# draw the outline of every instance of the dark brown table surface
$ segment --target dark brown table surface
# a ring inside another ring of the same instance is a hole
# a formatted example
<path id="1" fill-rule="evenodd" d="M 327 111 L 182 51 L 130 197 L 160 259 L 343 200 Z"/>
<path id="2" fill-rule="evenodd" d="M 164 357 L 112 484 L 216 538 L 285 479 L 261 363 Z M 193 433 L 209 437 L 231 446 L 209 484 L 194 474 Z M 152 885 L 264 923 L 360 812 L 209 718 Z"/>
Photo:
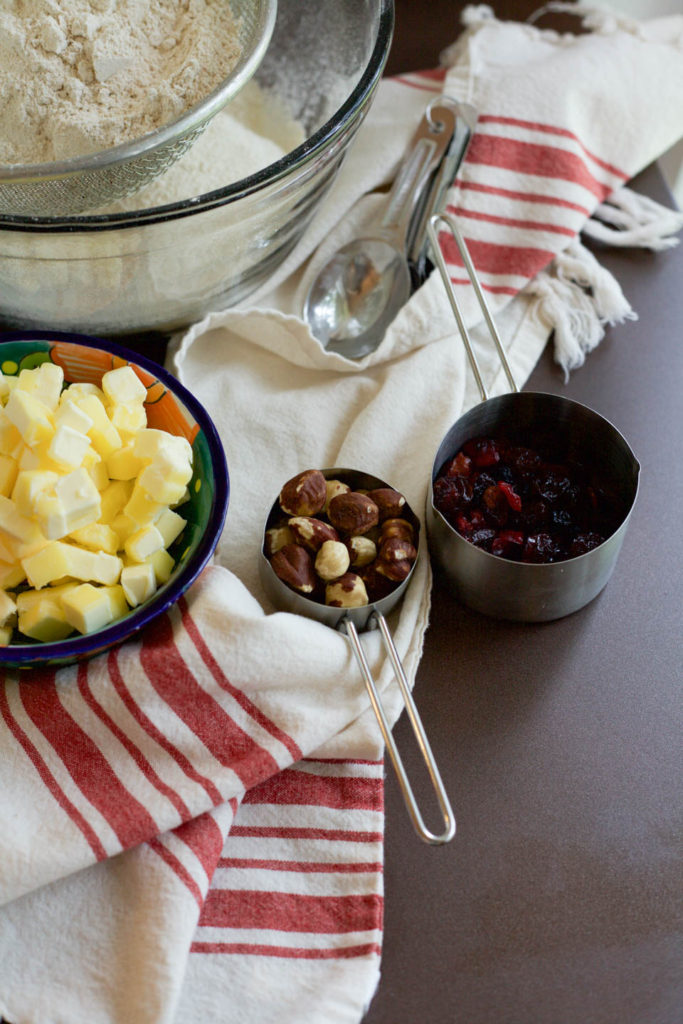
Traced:
<path id="1" fill-rule="evenodd" d="M 428 847 L 414 835 L 390 768 L 386 788 L 385 927 L 381 982 L 363 1024 L 680 1024 L 683 1019 L 681 820 L 681 726 L 683 590 L 683 444 L 681 388 L 683 381 L 683 246 L 666 253 L 601 249 L 598 259 L 617 276 L 639 319 L 608 329 L 604 340 L 566 384 L 548 348 L 526 387 L 561 394 L 589 405 L 612 421 L 627 437 L 642 465 L 640 494 L 615 571 L 603 592 L 583 610 L 556 622 L 537 625 L 497 622 L 458 606 L 439 577 L 435 578 L 432 615 L 414 694 L 454 806 L 458 834 L 447 847 Z M 433 65 L 450 32 L 423 20 L 428 4 L 397 2 L 397 28 L 389 71 Z M 404 715 L 394 731 L 421 799 L 428 797 Z M 631 183 L 634 188 L 673 206 L 658 169 L 652 166 Z M 448 4 L 434 3 L 433 12 L 445 17 Z"/>

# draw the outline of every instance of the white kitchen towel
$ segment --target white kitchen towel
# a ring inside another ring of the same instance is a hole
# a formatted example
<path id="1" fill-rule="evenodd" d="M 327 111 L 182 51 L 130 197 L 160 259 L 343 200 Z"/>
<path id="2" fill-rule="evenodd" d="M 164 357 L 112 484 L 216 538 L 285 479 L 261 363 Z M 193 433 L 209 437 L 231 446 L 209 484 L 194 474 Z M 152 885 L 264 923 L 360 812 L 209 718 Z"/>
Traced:
<path id="1" fill-rule="evenodd" d="M 379 978 L 382 911 L 382 767 L 379 734 L 345 637 L 313 621 L 273 610 L 261 591 L 256 566 L 265 515 L 285 478 L 305 467 L 345 463 L 377 474 L 404 491 L 418 515 L 423 511 L 432 456 L 445 429 L 478 398 L 438 275 L 433 275 L 400 313 L 379 350 L 358 365 L 322 351 L 298 318 L 301 293 L 323 254 L 314 251 L 323 238 L 330 249 L 374 213 L 381 198 L 371 194 L 390 179 L 429 97 L 446 92 L 477 107 L 481 121 L 449 202 L 465 231 L 520 385 L 527 379 L 553 325 L 568 334 L 557 355 L 566 368 L 579 363 L 609 313 L 615 289 L 588 260 L 577 236 L 605 204 L 623 212 L 612 225 L 642 242 L 642 205 L 615 200 L 614 190 L 680 136 L 682 18 L 637 25 L 600 23 L 592 34 L 574 39 L 492 19 L 479 8 L 444 68 L 384 82 L 335 188 L 300 246 L 262 292 L 239 309 L 211 316 L 188 331 L 175 350 L 175 370 L 206 404 L 222 434 L 231 474 L 231 503 L 217 558 L 184 600 L 139 639 L 75 669 L 7 676 L 0 690 L 0 1010 L 12 1024 L 218 1024 L 294 1022 L 357 1024 Z M 390 624 L 410 679 L 416 674 L 429 612 L 430 566 L 423 552 L 415 578 Z M 491 393 L 506 389 L 451 248 L 445 244 L 456 289 L 472 325 Z M 401 708 L 375 632 L 362 638 L 392 720 Z M 578 292 L 590 306 L 581 318 L 571 317 Z M 668 238 L 677 222 L 649 234 Z"/>

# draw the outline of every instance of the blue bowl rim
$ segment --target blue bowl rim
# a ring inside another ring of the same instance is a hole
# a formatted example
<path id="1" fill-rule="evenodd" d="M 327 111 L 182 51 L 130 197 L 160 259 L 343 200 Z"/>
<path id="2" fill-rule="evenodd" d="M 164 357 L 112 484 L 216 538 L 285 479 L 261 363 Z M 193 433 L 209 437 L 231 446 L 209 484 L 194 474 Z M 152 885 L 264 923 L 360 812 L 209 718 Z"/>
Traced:
<path id="1" fill-rule="evenodd" d="M 205 435 L 214 469 L 214 489 L 209 521 L 195 553 L 161 591 L 128 615 L 102 630 L 52 643 L 18 644 L 0 648 L 0 666 L 38 667 L 50 662 L 74 661 L 103 652 L 138 632 L 171 607 L 194 582 L 208 563 L 219 540 L 227 512 L 230 490 L 227 462 L 223 446 L 213 421 L 199 401 L 165 368 L 133 350 L 94 336 L 61 331 L 31 330 L 0 332 L 0 354 L 3 344 L 10 342 L 55 341 L 70 343 L 101 350 L 135 364 L 153 375 L 186 406 Z"/>

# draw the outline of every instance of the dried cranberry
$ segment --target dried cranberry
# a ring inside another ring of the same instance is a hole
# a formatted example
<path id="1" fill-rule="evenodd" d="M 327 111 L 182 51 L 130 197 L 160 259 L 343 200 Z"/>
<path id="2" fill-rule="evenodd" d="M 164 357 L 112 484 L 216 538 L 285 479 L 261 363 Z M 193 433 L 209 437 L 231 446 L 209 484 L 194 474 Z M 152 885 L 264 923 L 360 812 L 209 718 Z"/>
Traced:
<path id="1" fill-rule="evenodd" d="M 568 551 L 569 557 L 575 557 L 586 553 L 602 544 L 604 539 L 600 534 L 593 532 L 579 534 L 575 537 L 570 546 Z"/>
<path id="2" fill-rule="evenodd" d="M 538 453 L 526 447 L 518 446 L 520 447 L 511 447 L 508 451 L 507 455 L 510 465 L 522 472 L 528 472 L 537 468 L 541 463 L 541 457 Z"/>
<path id="3" fill-rule="evenodd" d="M 464 453 L 471 458 L 473 465 L 477 468 L 482 468 L 492 466 L 499 462 L 501 457 L 500 444 L 494 440 L 489 438 L 476 438 L 467 442 L 463 446 Z"/>
<path id="4" fill-rule="evenodd" d="M 472 500 L 472 486 L 466 478 L 460 477 L 442 476 L 437 478 L 434 484 L 434 498 L 436 507 L 446 516 L 460 510 L 470 504 Z"/>
<path id="5" fill-rule="evenodd" d="M 461 451 L 447 464 L 446 471 L 446 475 L 451 476 L 461 476 L 466 477 L 470 475 L 472 462 L 470 458 Z"/>
<path id="6" fill-rule="evenodd" d="M 571 482 L 564 468 L 556 467 L 549 467 L 544 470 L 540 471 L 533 481 L 533 489 L 541 499 L 551 504 L 557 502 L 567 491 L 571 487 Z"/>
<path id="7" fill-rule="evenodd" d="M 494 539 L 491 546 L 491 553 L 511 560 L 518 559 L 521 554 L 522 546 L 524 543 L 524 535 L 521 531 L 506 530 L 502 530 Z"/>
<path id="8" fill-rule="evenodd" d="M 524 545 L 522 556 L 523 562 L 536 563 L 549 563 L 564 557 L 564 550 L 556 538 L 546 531 L 535 534 L 529 535 Z"/>
<path id="9" fill-rule="evenodd" d="M 504 497 L 509 507 L 515 511 L 520 511 L 522 507 L 522 499 L 516 492 L 510 483 L 499 481 L 498 485 L 498 489 Z"/>
<path id="10" fill-rule="evenodd" d="M 484 493 L 489 487 L 496 486 L 497 482 L 493 476 L 485 471 L 481 471 L 475 475 L 472 481 L 473 487 L 473 501 L 478 504 L 482 501 Z"/>
<path id="11" fill-rule="evenodd" d="M 491 544 L 496 536 L 497 532 L 494 528 L 488 527 L 482 527 L 473 531 L 469 538 L 472 544 L 484 550 L 490 550 Z"/>
<path id="12" fill-rule="evenodd" d="M 484 517 L 487 522 L 498 527 L 504 526 L 507 521 L 509 508 L 505 495 L 499 489 L 499 485 L 495 484 L 488 487 L 483 493 L 482 498 Z"/>
<path id="13" fill-rule="evenodd" d="M 458 514 L 455 519 L 455 527 L 459 533 L 464 535 L 471 533 L 473 527 L 471 522 L 464 514 Z"/>

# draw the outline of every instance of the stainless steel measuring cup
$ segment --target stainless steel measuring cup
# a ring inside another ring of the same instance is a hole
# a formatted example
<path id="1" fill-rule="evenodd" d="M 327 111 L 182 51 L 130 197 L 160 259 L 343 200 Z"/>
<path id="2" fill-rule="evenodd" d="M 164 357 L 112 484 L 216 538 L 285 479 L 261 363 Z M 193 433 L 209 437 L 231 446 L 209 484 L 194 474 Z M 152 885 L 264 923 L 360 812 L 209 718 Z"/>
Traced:
<path id="1" fill-rule="evenodd" d="M 290 588 L 276 575 L 262 545 L 259 563 L 261 580 L 265 591 L 274 605 L 286 611 L 312 618 L 344 633 L 351 644 L 401 790 L 402 795 L 415 830 L 422 840 L 432 845 L 440 845 L 449 842 L 455 834 L 455 818 L 397 651 L 385 618 L 401 599 L 413 575 L 414 566 L 420 557 L 420 522 L 406 503 L 400 514 L 412 524 L 418 553 L 408 576 L 387 595 L 362 607 L 342 608 L 325 605 Z M 362 647 L 360 632 L 378 627 L 403 699 L 407 715 L 430 779 L 443 820 L 443 831 L 437 834 L 427 828 L 394 738 L 379 692 Z M 346 468 L 322 469 L 325 479 L 345 482 L 355 491 L 370 491 L 391 486 L 373 475 Z M 269 528 L 280 524 L 284 515 L 277 499 L 271 507 L 264 529 L 264 539 Z"/>
<path id="2" fill-rule="evenodd" d="M 429 233 L 433 256 L 443 281 L 483 401 L 458 419 L 443 439 L 434 459 L 426 513 L 427 530 L 435 559 L 451 583 L 456 597 L 464 604 L 492 617 L 521 621 L 542 621 L 560 618 L 583 607 L 600 592 L 613 572 L 637 495 L 640 465 L 625 439 L 612 424 L 589 407 L 559 396 L 535 392 L 519 392 L 465 243 L 454 218 L 443 213 L 430 220 Z M 532 445 L 551 440 L 590 465 L 620 500 L 621 513 L 619 527 L 597 547 L 578 556 L 561 561 L 539 564 L 511 561 L 472 545 L 450 525 L 434 504 L 434 482 L 445 463 L 473 438 L 501 434 L 518 444 Z M 503 367 L 513 393 L 492 398 L 488 396 L 438 241 L 438 224 L 448 227 L 457 245 Z"/>

